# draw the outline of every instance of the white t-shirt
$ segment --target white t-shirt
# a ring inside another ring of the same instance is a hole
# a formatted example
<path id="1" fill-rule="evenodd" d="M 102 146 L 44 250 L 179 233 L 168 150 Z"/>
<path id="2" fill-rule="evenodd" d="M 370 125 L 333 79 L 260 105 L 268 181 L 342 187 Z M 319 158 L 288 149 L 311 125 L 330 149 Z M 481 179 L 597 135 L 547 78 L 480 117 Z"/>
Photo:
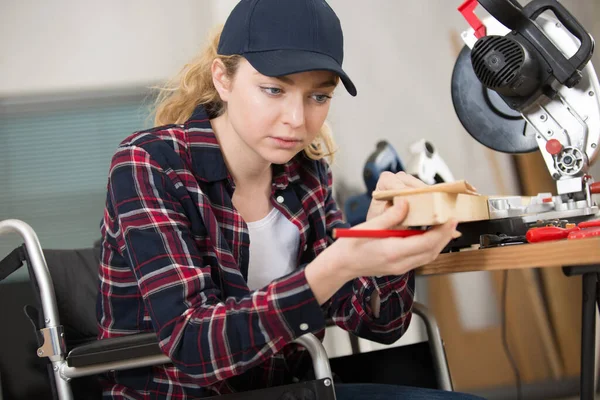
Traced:
<path id="1" fill-rule="evenodd" d="M 247 223 L 250 240 L 249 256 L 248 283 L 250 290 L 261 289 L 269 284 L 274 280 L 295 271 L 300 237 L 300 233 L 297 227 L 278 210 L 274 207 L 266 217 L 258 221 Z"/>

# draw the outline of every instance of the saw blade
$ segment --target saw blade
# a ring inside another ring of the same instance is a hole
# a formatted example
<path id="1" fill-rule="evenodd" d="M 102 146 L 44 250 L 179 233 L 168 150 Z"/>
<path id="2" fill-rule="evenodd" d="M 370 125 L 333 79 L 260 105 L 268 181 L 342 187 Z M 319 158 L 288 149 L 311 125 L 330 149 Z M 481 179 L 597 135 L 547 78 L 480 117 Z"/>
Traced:
<path id="1" fill-rule="evenodd" d="M 506 153 L 526 153 L 535 151 L 539 148 L 534 134 L 528 134 L 527 125 L 520 113 L 511 109 L 500 97 L 497 93 L 484 87 L 476 76 L 471 63 L 471 49 L 465 45 L 458 57 L 453 70 L 451 85 L 451 91 L 454 108 L 463 126 L 472 137 L 485 146 L 494 150 Z"/>

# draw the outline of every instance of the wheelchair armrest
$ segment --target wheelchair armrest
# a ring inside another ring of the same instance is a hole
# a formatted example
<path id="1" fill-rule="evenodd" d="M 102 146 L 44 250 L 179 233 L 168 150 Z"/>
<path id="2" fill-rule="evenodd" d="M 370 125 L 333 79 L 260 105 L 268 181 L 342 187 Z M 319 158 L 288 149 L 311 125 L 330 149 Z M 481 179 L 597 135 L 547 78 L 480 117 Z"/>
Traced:
<path id="1" fill-rule="evenodd" d="M 155 333 L 145 333 L 116 338 L 106 339 L 75 347 L 67 354 L 66 365 L 61 366 L 61 374 L 67 377 L 72 378 L 106 372 L 110 370 L 117 370 L 162 364 L 169 361 L 159 348 Z M 319 339 L 311 333 L 307 333 L 298 338 L 294 342 L 304 346 L 311 356 L 316 378 L 318 380 L 333 379 L 326 351 Z"/>
<path id="2" fill-rule="evenodd" d="M 100 364 L 123 361 L 143 357 L 159 355 L 163 354 L 159 347 L 157 338 L 154 333 L 144 333 L 115 338 L 100 340 L 73 348 L 69 353 L 66 359 L 68 366 L 73 367 L 83 367 Z"/>
<path id="3" fill-rule="evenodd" d="M 316 379 L 326 379 L 324 378 L 334 379 L 330 368 L 328 355 L 325 348 L 319 339 L 313 333 L 307 333 L 297 338 L 294 342 L 303 346 L 304 346 L 311 356 L 314 371 Z"/>

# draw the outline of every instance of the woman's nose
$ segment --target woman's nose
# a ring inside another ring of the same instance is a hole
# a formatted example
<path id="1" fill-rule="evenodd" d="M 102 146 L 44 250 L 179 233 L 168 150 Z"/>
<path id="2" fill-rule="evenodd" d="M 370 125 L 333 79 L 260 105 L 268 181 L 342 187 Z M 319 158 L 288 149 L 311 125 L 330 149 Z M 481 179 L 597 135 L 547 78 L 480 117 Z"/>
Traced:
<path id="1" fill-rule="evenodd" d="M 298 96 L 294 96 L 290 101 L 285 104 L 284 117 L 284 123 L 289 125 L 293 128 L 297 128 L 303 126 L 305 122 L 305 111 L 304 109 L 305 105 L 302 97 Z"/>

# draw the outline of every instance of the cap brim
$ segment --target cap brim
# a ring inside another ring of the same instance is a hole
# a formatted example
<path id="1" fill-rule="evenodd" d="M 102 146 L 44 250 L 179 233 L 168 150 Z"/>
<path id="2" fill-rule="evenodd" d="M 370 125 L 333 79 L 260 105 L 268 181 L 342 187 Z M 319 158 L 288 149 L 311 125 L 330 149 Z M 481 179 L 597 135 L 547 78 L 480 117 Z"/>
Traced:
<path id="1" fill-rule="evenodd" d="M 324 70 L 333 72 L 339 76 L 346 89 L 352 96 L 356 96 L 357 91 L 355 86 L 336 60 L 327 55 L 314 52 L 298 50 L 273 50 L 267 51 L 246 53 L 242 54 L 257 71 L 266 76 L 275 77 L 316 70 Z"/>

